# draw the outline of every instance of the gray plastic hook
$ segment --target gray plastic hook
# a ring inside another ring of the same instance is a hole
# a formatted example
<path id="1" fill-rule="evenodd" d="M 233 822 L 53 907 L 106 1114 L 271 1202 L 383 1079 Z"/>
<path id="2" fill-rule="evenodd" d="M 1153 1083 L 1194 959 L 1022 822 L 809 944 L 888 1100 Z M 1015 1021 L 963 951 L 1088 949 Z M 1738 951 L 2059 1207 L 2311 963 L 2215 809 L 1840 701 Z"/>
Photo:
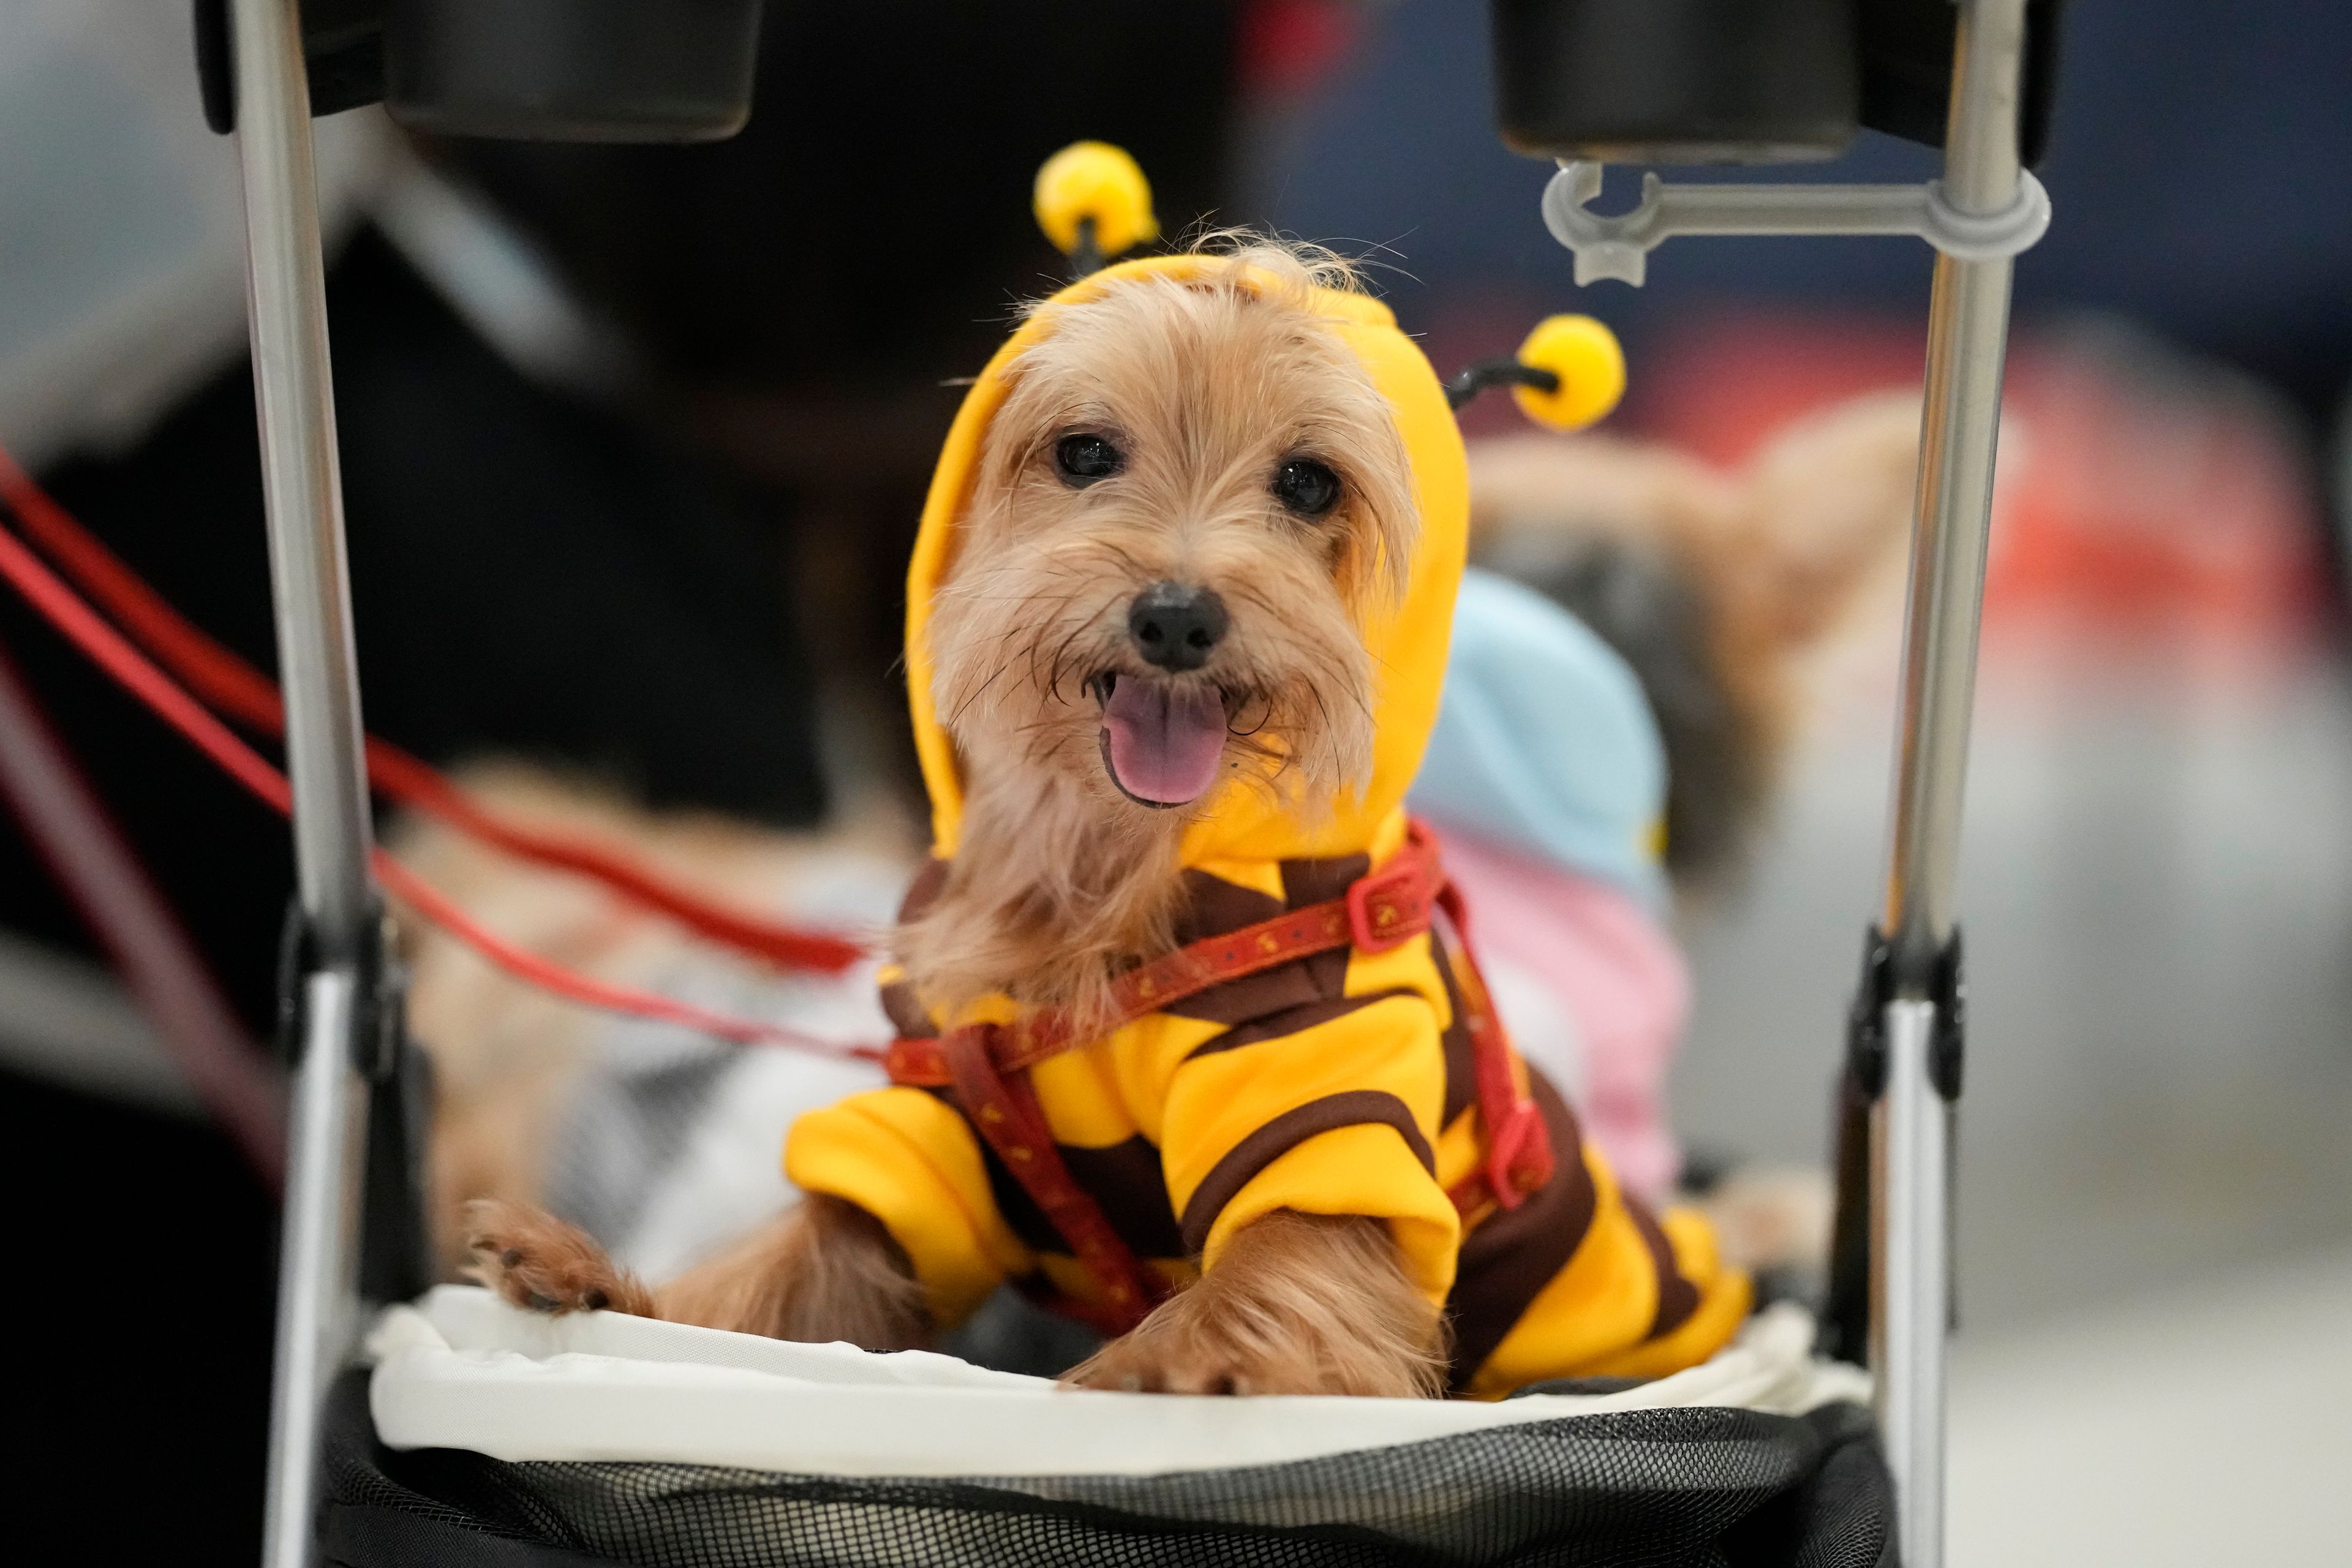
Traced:
<path id="1" fill-rule="evenodd" d="M 1606 217 L 1587 209 L 1601 188 L 1602 164 L 1563 159 L 1543 195 L 1541 211 L 1548 228 L 1574 256 L 1574 280 L 1580 285 L 1612 278 L 1639 287 L 1645 279 L 1647 251 L 1676 235 L 1750 236 L 1843 235 L 1906 235 L 1917 237 L 1945 254 L 1973 261 L 2013 257 L 2032 246 L 2047 229 L 2052 214 L 2047 192 L 2030 173 L 2021 173 L 2016 197 L 2003 212 L 1989 215 L 1967 213 L 1948 203 L 1939 181 L 1918 184 L 1667 184 L 1654 174 L 1644 175 L 1642 202 L 1628 213 Z"/>

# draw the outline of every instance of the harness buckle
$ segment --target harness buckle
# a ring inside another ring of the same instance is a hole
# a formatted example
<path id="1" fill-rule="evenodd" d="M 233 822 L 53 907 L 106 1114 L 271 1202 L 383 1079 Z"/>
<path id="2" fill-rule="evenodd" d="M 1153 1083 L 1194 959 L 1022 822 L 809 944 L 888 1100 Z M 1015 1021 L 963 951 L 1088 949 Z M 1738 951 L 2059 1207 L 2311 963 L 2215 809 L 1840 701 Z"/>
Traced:
<path id="1" fill-rule="evenodd" d="M 940 1086 L 952 1080 L 945 1061 L 944 1043 L 937 1037 L 899 1037 L 893 1039 L 886 1049 L 885 1072 L 889 1081 L 897 1085 Z"/>
<path id="2" fill-rule="evenodd" d="M 1360 952 L 1375 954 L 1390 951 L 1430 929 L 1433 891 L 1424 858 L 1409 848 L 1381 871 L 1370 873 L 1350 884 L 1345 897 L 1352 944 Z"/>

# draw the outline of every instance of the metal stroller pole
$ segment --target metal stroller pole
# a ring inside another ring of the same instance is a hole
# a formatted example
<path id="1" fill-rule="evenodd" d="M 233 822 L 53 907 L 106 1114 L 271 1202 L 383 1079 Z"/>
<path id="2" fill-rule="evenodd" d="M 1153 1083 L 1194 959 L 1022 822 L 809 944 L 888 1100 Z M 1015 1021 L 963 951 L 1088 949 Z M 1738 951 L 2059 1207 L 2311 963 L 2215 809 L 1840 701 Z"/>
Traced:
<path id="1" fill-rule="evenodd" d="M 1945 253 L 1937 259 L 1932 299 L 1885 902 L 1885 1081 L 1872 1117 L 1871 1353 L 1886 1453 L 1895 1480 L 1901 1551 L 1909 1568 L 1939 1568 L 1944 1544 L 1946 1356 L 1950 1318 L 1951 1128 L 1959 1072 L 1958 958 L 1952 908 L 2012 272 L 2011 258 L 1966 259 Z M 2026 0 L 1966 0 L 1961 12 L 1942 191 L 1960 213 L 1990 216 L 2010 209 L 2020 190 L 2018 121 Z"/>
<path id="2" fill-rule="evenodd" d="M 232 0 L 234 79 L 247 236 L 248 309 L 286 727 L 304 954 L 299 985 L 264 1554 L 269 1568 L 300 1568 L 311 1555 L 320 1404 L 356 1328 L 357 1230 L 368 1108 L 358 1065 L 381 925 L 368 864 L 372 837 L 352 633 L 306 68 L 297 0 Z"/>
<path id="3" fill-rule="evenodd" d="M 1896 1482 L 1902 1555 L 1913 1568 L 1937 1568 L 1942 1555 L 1945 1351 L 1950 1321 L 1950 1164 L 1952 1106 L 1959 1093 L 1963 1048 L 1959 942 L 1951 910 L 2014 256 L 2037 241 L 2050 222 L 2050 200 L 2020 159 L 2029 0 L 1958 0 L 1943 178 L 1928 185 L 1667 184 L 1649 176 L 1638 207 L 1611 216 L 1590 211 L 1603 177 L 1586 141 L 1550 129 L 1553 119 L 1585 127 L 1580 104 L 1538 70 L 1522 81 L 1523 138 L 1566 153 L 1542 202 L 1546 226 L 1574 254 L 1577 282 L 1644 280 L 1648 252 L 1674 235 L 1913 234 L 1937 248 L 1885 899 L 1852 1015 L 1839 1110 L 1839 1213 L 1824 1339 L 1833 1354 L 1871 1360 L 1887 1456 Z"/>

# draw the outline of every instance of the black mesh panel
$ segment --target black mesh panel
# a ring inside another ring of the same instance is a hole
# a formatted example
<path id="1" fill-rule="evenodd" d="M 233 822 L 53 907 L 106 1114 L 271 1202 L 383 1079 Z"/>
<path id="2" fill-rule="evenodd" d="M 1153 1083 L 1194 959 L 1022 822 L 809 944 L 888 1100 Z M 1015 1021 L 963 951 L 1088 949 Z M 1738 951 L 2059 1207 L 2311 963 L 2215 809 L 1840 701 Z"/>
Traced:
<path id="1" fill-rule="evenodd" d="M 1807 1568 L 1871 1568 L 1893 1564 L 1888 1483 L 1867 1414 L 1839 1405 L 1799 1419 L 1712 1408 L 1629 1412 L 1559 1420 L 1285 1465 L 1171 1476 L 963 1480 L 824 1479 L 674 1464 L 508 1463 L 449 1450 L 389 1453 L 370 1436 L 362 1373 L 340 1388 L 328 1455 L 327 1560 L 353 1568 L 480 1563 L 537 1568 L 604 1562 L 662 1568 L 940 1568 L 967 1564 L 1153 1568 L 1159 1565 L 1556 1564 L 1801 1564 Z"/>

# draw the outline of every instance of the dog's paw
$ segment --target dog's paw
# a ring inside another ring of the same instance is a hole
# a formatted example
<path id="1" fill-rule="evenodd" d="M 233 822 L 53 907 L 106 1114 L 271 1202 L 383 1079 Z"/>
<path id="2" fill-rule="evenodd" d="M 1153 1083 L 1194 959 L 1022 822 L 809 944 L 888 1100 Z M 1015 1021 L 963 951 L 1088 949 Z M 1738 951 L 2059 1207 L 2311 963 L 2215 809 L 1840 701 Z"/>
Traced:
<path id="1" fill-rule="evenodd" d="M 1406 1278 L 1384 1224 L 1359 1216 L 1314 1216 L 1278 1211 L 1249 1225 L 1230 1243 L 1219 1266 L 1154 1310 L 1141 1324 L 1064 1376 L 1065 1385 L 1117 1391 L 1213 1394 L 1328 1394 L 1414 1398 L 1437 1394 L 1444 1386 L 1442 1331 L 1433 1310 Z"/>
<path id="2" fill-rule="evenodd" d="M 1786 1270 L 1820 1274 L 1827 1268 L 1835 1210 L 1835 1190 L 1826 1171 L 1807 1167 L 1746 1167 L 1733 1170 L 1694 1202 L 1715 1228 L 1719 1253 L 1727 1264 L 1754 1272 Z"/>
<path id="3" fill-rule="evenodd" d="M 610 1310 L 646 1316 L 655 1315 L 651 1295 L 640 1282 L 613 1263 L 601 1247 L 583 1231 L 547 1214 L 490 1198 L 467 1205 L 466 1246 L 473 1260 L 466 1272 L 513 1305 L 545 1313 Z"/>
<path id="4" fill-rule="evenodd" d="M 1150 1324 L 1110 1343 L 1062 1379 L 1066 1386 L 1113 1391 L 1226 1395 L 1353 1393 L 1334 1385 L 1319 1359 L 1303 1347 L 1246 1344 L 1206 1323 L 1152 1331 Z"/>
<path id="5" fill-rule="evenodd" d="M 1313 1313 L 1286 1314 L 1282 1300 L 1237 1302 L 1227 1293 L 1196 1287 L 1165 1304 L 1139 1328 L 1108 1345 L 1061 1379 L 1065 1386 L 1112 1391 L 1220 1395 L 1306 1394 L 1412 1397 L 1433 1392 L 1433 1365 L 1426 1349 L 1402 1341 L 1391 1345 L 1371 1332 L 1351 1340 L 1338 1323 Z"/>

